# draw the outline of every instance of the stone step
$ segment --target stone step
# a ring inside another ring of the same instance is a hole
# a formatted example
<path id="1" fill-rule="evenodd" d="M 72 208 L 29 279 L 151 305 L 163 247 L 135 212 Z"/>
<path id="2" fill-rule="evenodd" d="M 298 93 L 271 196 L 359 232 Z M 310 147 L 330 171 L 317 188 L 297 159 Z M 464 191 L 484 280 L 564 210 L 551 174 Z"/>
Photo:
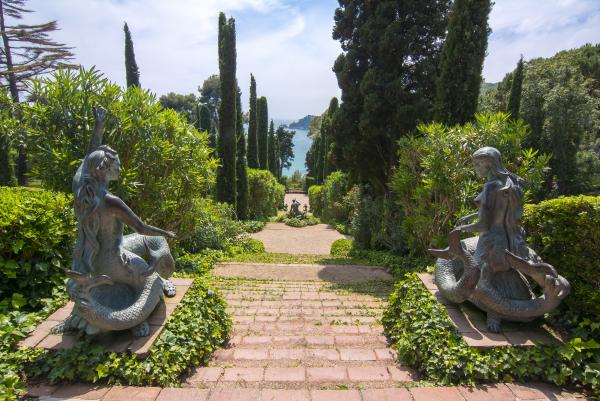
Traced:
<path id="1" fill-rule="evenodd" d="M 396 355 L 394 351 L 384 347 L 378 348 L 361 345 L 357 347 L 318 347 L 313 348 L 299 347 L 277 347 L 273 348 L 261 347 L 261 348 L 242 346 L 237 346 L 233 348 L 221 349 L 215 352 L 214 356 L 214 360 L 220 363 L 225 362 L 238 363 L 242 361 L 261 361 L 268 362 L 279 361 L 287 363 L 300 363 L 304 365 L 309 364 L 313 366 L 333 361 L 338 362 L 354 362 L 358 361 L 383 362 L 393 362 Z"/>
<path id="2" fill-rule="evenodd" d="M 297 388 L 319 388 L 328 384 L 338 385 L 342 383 L 359 387 L 376 385 L 383 386 L 388 386 L 394 383 L 406 383 L 414 381 L 416 377 L 412 369 L 394 366 L 331 366 L 329 367 L 204 367 L 193 369 L 191 374 L 186 380 L 186 385 L 194 387 L 229 386 L 275 386 L 279 385 L 289 388 L 295 384 Z"/>
<path id="3" fill-rule="evenodd" d="M 347 334 L 360 334 L 383 335 L 383 326 L 377 324 L 369 325 L 364 324 L 358 325 L 335 325 L 317 322 L 293 323 L 269 323 L 255 322 L 254 317 L 250 316 L 246 318 L 247 324 L 242 323 L 239 318 L 234 327 L 234 332 L 236 335 L 243 334 L 256 334 L 260 335 L 266 333 L 277 335 L 289 335 L 293 334 L 298 335 Z"/>
<path id="4" fill-rule="evenodd" d="M 386 347 L 388 343 L 386 337 L 381 335 L 347 335 L 341 334 L 339 335 L 281 335 L 277 336 L 257 335 L 235 335 L 229 342 L 229 347 L 257 347 L 261 348 L 268 347 L 300 347 L 313 348 L 336 347 L 352 347 L 356 346 L 377 348 Z"/>
<path id="5" fill-rule="evenodd" d="M 365 325 L 369 326 L 377 324 L 380 324 L 380 318 L 376 316 L 366 316 L 358 315 L 354 316 L 334 315 L 286 315 L 232 315 L 233 324 L 241 324 L 243 325 L 255 323 L 295 324 L 316 325 Z"/>
<path id="6" fill-rule="evenodd" d="M 287 301 L 284 303 L 280 301 L 246 301 L 235 299 L 226 300 L 229 307 L 250 308 L 289 309 L 294 307 L 309 308 L 348 308 L 371 309 L 381 310 L 387 307 L 387 302 L 371 301 L 325 301 L 315 300 L 309 301 L 305 300 Z"/>

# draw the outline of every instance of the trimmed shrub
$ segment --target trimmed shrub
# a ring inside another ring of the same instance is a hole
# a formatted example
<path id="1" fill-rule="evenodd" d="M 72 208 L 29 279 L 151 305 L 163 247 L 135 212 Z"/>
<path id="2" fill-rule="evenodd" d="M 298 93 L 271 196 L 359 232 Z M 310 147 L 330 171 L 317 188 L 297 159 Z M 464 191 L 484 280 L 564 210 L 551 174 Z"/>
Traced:
<path id="1" fill-rule="evenodd" d="M 349 257 L 350 252 L 352 249 L 353 244 L 352 240 L 346 239 L 339 239 L 332 242 L 330 254 L 337 257 Z"/>
<path id="2" fill-rule="evenodd" d="M 456 225 L 458 219 L 474 210 L 473 200 L 484 182 L 477 177 L 472 164 L 472 154 L 478 149 L 484 146 L 495 146 L 502 154 L 504 163 L 509 170 L 524 178 L 528 186 L 525 190 L 525 199 L 531 199 L 533 195 L 541 186 L 549 158 L 531 150 L 522 150 L 522 144 L 528 133 L 527 128 L 519 121 L 515 122 L 506 114 L 499 113 L 491 115 L 476 115 L 476 121 L 462 126 L 447 127 L 438 123 L 418 126 L 420 135 L 402 138 L 399 143 L 399 163 L 392 180 L 391 186 L 403 213 L 402 224 L 407 236 L 409 247 L 418 254 L 424 254 L 428 247 L 443 248 L 446 244 L 448 232 Z"/>
<path id="3" fill-rule="evenodd" d="M 100 106 L 107 110 L 103 142 L 118 151 L 122 167 L 119 181 L 111 190 L 147 223 L 176 232 L 179 239 L 186 239 L 194 229 L 194 200 L 208 194 L 214 181 L 217 162 L 208 143 L 208 134 L 199 132 L 174 110 L 164 109 L 153 94 L 137 87 L 131 87 L 125 90 L 107 80 L 96 69 L 86 70 L 59 70 L 48 78 L 34 80 L 31 87 L 33 103 L 24 109 L 24 119 L 30 140 L 29 148 L 33 177 L 40 179 L 45 188 L 70 193 L 73 176 L 87 150 L 94 126 L 93 106 Z"/>
<path id="4" fill-rule="evenodd" d="M 568 308 L 568 313 L 559 313 L 573 326 L 580 326 L 577 335 L 582 336 L 583 332 L 590 331 L 593 337 L 600 338 L 600 286 L 600 197 L 586 196 L 575 196 L 571 197 L 563 197 L 525 206 L 523 224 L 528 236 L 528 243 L 546 262 L 555 266 L 559 273 L 569 281 L 572 287 L 572 293 L 563 300 L 563 310 Z"/>
<path id="5" fill-rule="evenodd" d="M 249 205 L 249 217 L 252 219 L 266 219 L 270 216 L 277 214 L 278 207 L 284 203 L 285 187 L 277 182 L 276 178 L 268 170 L 248 169 Z"/>
<path id="6" fill-rule="evenodd" d="M 328 176 L 322 185 L 323 189 L 323 204 L 322 217 L 325 222 L 336 222 L 347 221 L 350 214 L 349 205 L 344 203 L 344 198 L 350 188 L 348 179 L 346 174 L 336 171 Z"/>
<path id="7" fill-rule="evenodd" d="M 9 308 L 20 308 L 35 309 L 39 307 L 43 298 L 51 296 L 54 288 L 63 284 L 64 278 L 64 270 L 70 268 L 71 255 L 76 231 L 75 222 L 71 205 L 72 201 L 71 197 L 61 193 L 23 188 L 14 188 L 0 187 L 0 311 Z"/>

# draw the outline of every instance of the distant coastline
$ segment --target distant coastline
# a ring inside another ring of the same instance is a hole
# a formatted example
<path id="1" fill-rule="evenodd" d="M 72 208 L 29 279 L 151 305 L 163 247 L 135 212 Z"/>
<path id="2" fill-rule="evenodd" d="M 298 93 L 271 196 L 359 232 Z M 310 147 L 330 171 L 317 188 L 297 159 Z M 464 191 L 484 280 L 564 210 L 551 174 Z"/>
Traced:
<path id="1" fill-rule="evenodd" d="M 287 128 L 292 129 L 309 130 L 310 124 L 313 118 L 317 117 L 312 115 L 308 115 L 298 120 L 286 125 Z"/>

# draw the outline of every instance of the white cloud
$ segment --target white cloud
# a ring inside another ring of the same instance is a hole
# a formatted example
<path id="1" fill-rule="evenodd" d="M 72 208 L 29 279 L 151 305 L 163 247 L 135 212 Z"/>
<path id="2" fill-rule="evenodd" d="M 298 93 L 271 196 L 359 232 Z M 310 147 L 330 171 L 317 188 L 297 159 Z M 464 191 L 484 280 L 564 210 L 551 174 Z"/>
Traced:
<path id="1" fill-rule="evenodd" d="M 210 75 L 218 72 L 217 47 L 217 21 L 220 10 L 236 20 L 237 42 L 237 74 L 245 103 L 247 102 L 250 71 L 256 76 L 260 94 L 268 97 L 270 114 L 279 118 L 299 118 L 306 114 L 320 112 L 327 106 L 330 97 L 338 94 L 337 83 L 330 67 L 340 50 L 330 33 L 333 22 L 333 11 L 337 2 L 330 0 L 331 10 L 327 15 L 299 9 L 296 2 L 279 0 L 29 0 L 27 6 L 36 12 L 27 16 L 27 21 L 36 22 L 56 19 L 62 31 L 53 34 L 53 38 L 74 47 L 76 61 L 87 67 L 96 66 L 110 79 L 120 84 L 125 85 L 123 37 L 123 22 L 127 22 L 131 31 L 142 85 L 160 95 L 172 91 L 180 93 L 196 92 L 196 88 Z"/>
<path id="2" fill-rule="evenodd" d="M 483 74 L 487 82 L 495 82 L 501 80 L 506 73 L 514 69 L 519 58 L 522 53 L 526 60 L 539 57 L 549 57 L 562 50 L 578 47 L 586 43 L 598 43 L 600 36 L 600 3 L 596 0 L 547 0 L 543 1 L 529 0 L 497 0 L 492 10 L 489 23 L 493 31 L 489 39 L 488 54 L 484 66 Z"/>

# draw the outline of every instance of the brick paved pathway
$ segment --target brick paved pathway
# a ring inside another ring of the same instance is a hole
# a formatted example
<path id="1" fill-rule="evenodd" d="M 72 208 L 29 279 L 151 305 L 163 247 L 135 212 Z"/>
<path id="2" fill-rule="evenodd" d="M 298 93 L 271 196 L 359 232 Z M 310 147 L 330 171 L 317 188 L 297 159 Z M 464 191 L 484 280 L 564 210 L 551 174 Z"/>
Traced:
<path id="1" fill-rule="evenodd" d="M 374 281 L 346 284 L 337 284 L 316 279 L 308 280 L 281 274 L 276 281 L 225 277 L 218 278 L 217 286 L 228 302 L 228 310 L 234 320 L 234 331 L 229 345 L 224 349 L 218 350 L 207 367 L 197 367 L 185 378 L 182 388 L 95 387 L 88 385 L 53 387 L 42 386 L 31 389 L 31 395 L 39 395 L 49 400 L 78 399 L 113 401 L 192 401 L 454 401 L 581 400 L 581 396 L 544 384 L 502 384 L 474 387 L 414 387 L 419 377 L 409 368 L 398 364 L 383 334 L 380 320 L 392 287 L 391 281 Z"/>
<path id="2" fill-rule="evenodd" d="M 297 254 L 305 254 L 330 255 L 331 245 L 335 240 L 345 238 L 352 238 L 349 236 L 340 234 L 331 226 L 324 224 L 320 224 L 299 228 L 287 226 L 283 223 L 267 223 L 264 229 L 257 233 L 250 234 L 251 237 L 262 241 L 267 252 Z"/>

